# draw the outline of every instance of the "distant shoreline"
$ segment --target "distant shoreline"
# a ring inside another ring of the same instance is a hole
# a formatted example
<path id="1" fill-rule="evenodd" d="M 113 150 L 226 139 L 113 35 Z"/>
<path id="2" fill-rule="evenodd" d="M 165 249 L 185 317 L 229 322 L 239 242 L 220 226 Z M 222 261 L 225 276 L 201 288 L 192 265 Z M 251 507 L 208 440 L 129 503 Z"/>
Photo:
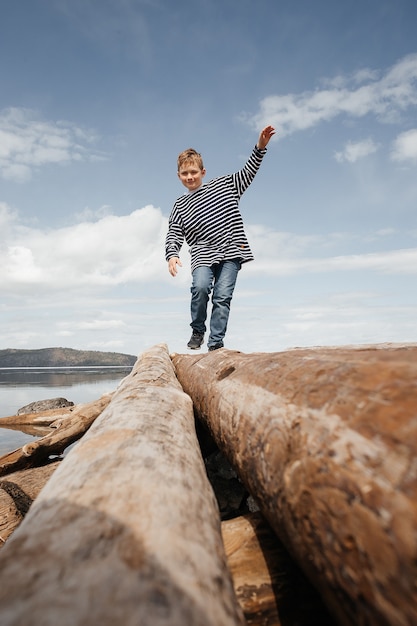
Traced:
<path id="1" fill-rule="evenodd" d="M 122 353 L 78 350 L 70 348 L 53 347 L 55 348 L 47 348 L 30 350 L 18 349 L 6 349 L 0 350 L 0 369 L 22 368 L 26 369 L 33 368 L 72 368 L 125 367 L 132 367 L 137 360 L 137 356 Z"/>
<path id="2" fill-rule="evenodd" d="M 19 371 L 26 370 L 30 371 L 37 370 L 71 370 L 106 369 L 131 369 L 132 365 L 107 365 L 96 364 L 92 365 L 88 365 L 76 366 L 72 365 L 66 366 L 16 366 L 6 367 L 0 366 L 0 371 L 8 371 L 12 370 Z"/>

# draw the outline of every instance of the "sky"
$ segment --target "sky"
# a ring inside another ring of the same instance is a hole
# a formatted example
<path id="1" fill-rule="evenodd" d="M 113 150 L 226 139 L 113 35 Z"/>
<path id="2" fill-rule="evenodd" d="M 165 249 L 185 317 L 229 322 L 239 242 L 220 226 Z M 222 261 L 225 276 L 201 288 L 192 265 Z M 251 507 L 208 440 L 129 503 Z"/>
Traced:
<path id="1" fill-rule="evenodd" d="M 242 266 L 233 298 L 225 347 L 244 352 L 272 352 L 301 347 L 417 342 L 417 3 L 413 0 L 175 0 L 0 0 L 0 348 L 31 349 L 59 346 L 87 350 L 115 351 L 137 355 L 156 344 L 166 343 L 170 352 L 185 352 L 190 333 L 190 271 L 187 244 L 181 251 L 183 266 L 175 279 L 169 275 L 164 255 L 164 242 L 172 204 L 185 191 L 177 178 L 176 157 L 184 148 L 193 147 L 203 154 L 208 179 L 240 170 L 249 156 L 263 125 L 272 124 L 277 129 L 257 176 L 241 200 L 240 207 L 255 260 Z"/>

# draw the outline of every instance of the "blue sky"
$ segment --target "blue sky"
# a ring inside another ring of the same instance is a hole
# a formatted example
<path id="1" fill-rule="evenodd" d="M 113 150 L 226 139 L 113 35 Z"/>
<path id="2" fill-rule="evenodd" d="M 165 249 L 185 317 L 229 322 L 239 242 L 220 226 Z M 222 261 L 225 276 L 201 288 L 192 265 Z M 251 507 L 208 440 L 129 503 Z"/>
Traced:
<path id="1" fill-rule="evenodd" d="M 256 179 L 240 201 L 255 261 L 242 267 L 232 304 L 226 347 L 246 352 L 287 350 L 291 347 L 417 341 L 417 45 L 416 41 L 417 5 L 415 0 L 256 0 L 20 0 L 2 3 L 0 25 L 0 232 L 1 348 L 35 348 L 57 346 L 137 353 L 164 341 L 171 351 L 185 351 L 189 333 L 189 257 L 186 245 L 181 253 L 184 266 L 175 280 L 168 274 L 163 247 L 170 207 L 183 190 L 176 176 L 176 154 L 191 145 L 203 154 L 208 178 L 238 170 L 251 152 L 260 128 L 271 122 L 277 130 Z"/>

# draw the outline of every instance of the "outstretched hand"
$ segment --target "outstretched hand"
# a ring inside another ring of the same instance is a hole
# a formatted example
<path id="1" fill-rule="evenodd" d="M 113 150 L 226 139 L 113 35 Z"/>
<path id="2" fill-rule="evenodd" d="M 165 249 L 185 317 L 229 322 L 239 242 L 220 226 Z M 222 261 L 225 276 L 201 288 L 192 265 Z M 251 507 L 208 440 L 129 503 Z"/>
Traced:
<path id="1" fill-rule="evenodd" d="M 258 149 L 262 150 L 265 149 L 269 142 L 271 138 L 275 133 L 276 132 L 273 126 L 269 125 L 268 125 L 261 131 L 258 140 L 257 145 Z"/>

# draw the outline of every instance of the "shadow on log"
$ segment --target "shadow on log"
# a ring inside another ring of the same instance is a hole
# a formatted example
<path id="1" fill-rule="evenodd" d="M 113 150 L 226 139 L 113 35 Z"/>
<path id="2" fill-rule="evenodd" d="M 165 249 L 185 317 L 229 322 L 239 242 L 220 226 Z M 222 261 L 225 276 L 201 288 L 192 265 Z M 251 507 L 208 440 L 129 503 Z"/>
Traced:
<path id="1" fill-rule="evenodd" d="M 397 348 L 382 347 L 297 350 L 281 353 L 247 355 L 222 349 L 205 355 L 172 355 L 178 379 L 193 401 L 196 412 L 208 426 L 218 446 L 226 455 L 273 528 L 321 594 L 330 610 L 342 625 L 413 626 L 417 621 L 417 346 Z"/>
<path id="2" fill-rule="evenodd" d="M 28 511 L 31 505 L 58 466 L 61 460 L 55 460 L 43 466 L 29 469 L 9 474 L 6 478 L 0 479 L 0 549 L 4 543 L 13 532 L 20 524 Z"/>
<path id="3" fill-rule="evenodd" d="M 0 613 L 2 626 L 52 625 L 151 626 L 225 626 L 245 623 L 236 598 L 223 547 L 218 507 L 207 477 L 195 431 L 193 407 L 190 399 L 182 390 L 176 378 L 166 346 L 160 345 L 141 355 L 131 373 L 118 388 L 111 401 L 76 447 L 70 451 L 33 504 L 21 525 L 10 538 L 0 553 Z"/>

